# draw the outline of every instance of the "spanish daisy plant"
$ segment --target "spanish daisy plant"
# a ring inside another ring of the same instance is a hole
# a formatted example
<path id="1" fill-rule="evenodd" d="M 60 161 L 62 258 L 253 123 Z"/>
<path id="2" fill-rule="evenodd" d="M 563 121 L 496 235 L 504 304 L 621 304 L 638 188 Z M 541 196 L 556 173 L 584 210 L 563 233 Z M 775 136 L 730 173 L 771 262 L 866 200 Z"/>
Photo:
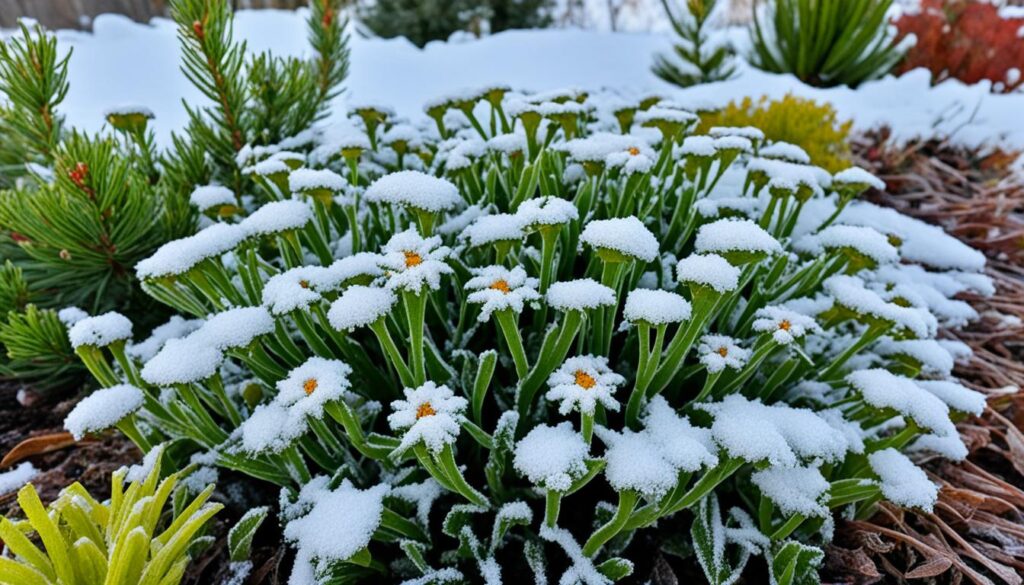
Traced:
<path id="1" fill-rule="evenodd" d="M 190 200 L 207 218 L 198 234 L 169 242 L 134 268 L 148 294 L 181 314 L 148 339 L 133 339 L 131 322 L 115 313 L 75 316 L 70 343 L 103 388 L 79 405 L 66 422 L 77 437 L 117 426 L 146 452 L 171 441 L 197 465 L 235 470 L 281 492 L 276 515 L 296 556 L 289 583 L 580 583 L 595 585 L 644 576 L 653 553 L 639 543 L 676 547 L 680 531 L 693 539 L 690 550 L 712 584 L 733 583 L 753 558 L 761 557 L 773 584 L 813 583 L 836 516 L 863 517 L 881 500 L 928 511 L 938 491 L 916 463 L 920 452 L 964 458 L 954 421 L 984 408 L 984 397 L 950 378 L 955 357 L 965 356 L 963 345 L 937 338 L 939 327 L 957 327 L 977 317 L 956 293 L 991 293 L 982 257 L 931 226 L 857 200 L 868 188 L 885 189 L 883 182 L 859 168 L 832 174 L 809 164 L 803 149 L 786 143 L 767 144 L 757 129 L 718 127 L 697 135 L 698 112 L 667 97 L 586 92 L 576 89 L 530 94 L 492 85 L 434 100 L 416 123 L 377 103 L 354 105 L 347 129 L 317 127 L 308 141 L 252 150 L 238 167 L 256 191 L 238 199 L 216 185 L 198 185 Z"/>

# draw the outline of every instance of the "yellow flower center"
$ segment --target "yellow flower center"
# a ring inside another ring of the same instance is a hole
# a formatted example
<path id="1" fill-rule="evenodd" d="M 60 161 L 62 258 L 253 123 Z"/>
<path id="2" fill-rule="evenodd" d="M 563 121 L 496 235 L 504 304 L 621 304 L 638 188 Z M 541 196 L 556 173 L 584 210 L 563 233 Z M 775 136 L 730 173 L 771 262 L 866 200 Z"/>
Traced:
<path id="1" fill-rule="evenodd" d="M 300 280 L 299 282 L 299 286 L 304 289 L 308 289 L 309 287 L 309 282 L 306 280 Z"/>
<path id="2" fill-rule="evenodd" d="M 791 324 L 788 320 L 784 320 L 779 323 L 779 329 L 785 331 L 789 331 L 791 327 Z"/>
<path id="3" fill-rule="evenodd" d="M 317 389 L 318 385 L 318 381 L 314 378 L 309 378 L 304 382 L 303 387 L 306 394 L 310 395 Z"/>
<path id="4" fill-rule="evenodd" d="M 635 147 L 631 147 L 628 149 L 628 153 L 632 156 L 636 156 L 640 154 L 640 149 L 634 146 Z"/>
<path id="5" fill-rule="evenodd" d="M 507 294 L 511 291 L 509 285 L 504 279 L 499 279 L 494 282 L 489 288 L 495 290 L 501 291 L 503 293 Z"/>
<path id="6" fill-rule="evenodd" d="M 727 357 L 728 353 L 728 348 L 725 346 L 723 346 L 717 349 L 717 353 L 722 357 Z"/>
<path id="7" fill-rule="evenodd" d="M 434 416 L 436 412 L 433 408 L 429 402 L 425 402 L 417 407 L 416 418 L 417 420 L 426 417 L 430 416 Z"/>
<path id="8" fill-rule="evenodd" d="M 405 264 L 406 268 L 414 267 L 422 263 L 422 258 L 418 253 L 409 251 L 404 251 L 405 260 Z"/>
<path id="9" fill-rule="evenodd" d="M 575 383 L 579 386 L 586 390 L 593 388 L 597 383 L 595 379 L 587 373 L 581 370 L 577 370 L 575 373 Z"/>

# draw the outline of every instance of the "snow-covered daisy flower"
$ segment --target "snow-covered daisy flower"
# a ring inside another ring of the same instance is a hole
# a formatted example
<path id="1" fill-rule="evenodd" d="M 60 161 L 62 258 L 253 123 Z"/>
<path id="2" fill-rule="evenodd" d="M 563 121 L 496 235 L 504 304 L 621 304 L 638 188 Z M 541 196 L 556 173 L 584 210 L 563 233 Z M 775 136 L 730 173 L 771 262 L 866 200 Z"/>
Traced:
<path id="1" fill-rule="evenodd" d="M 177 384 L 187 384 L 202 381 L 218 373 L 223 357 L 221 351 L 212 346 L 186 339 L 169 339 L 160 351 L 142 367 L 141 376 L 147 383 L 159 386 L 169 386 Z"/>
<path id="2" fill-rule="evenodd" d="M 564 415 L 575 409 L 585 415 L 593 415 L 598 402 L 610 411 L 618 411 L 620 407 L 619 403 L 613 395 L 617 387 L 625 383 L 625 378 L 609 369 L 607 357 L 599 356 L 585 355 L 569 358 L 554 372 L 548 377 L 548 384 L 551 388 L 546 395 L 547 400 L 560 401 L 559 412 Z"/>
<path id="3" fill-rule="evenodd" d="M 519 266 L 509 269 L 496 265 L 473 269 L 474 276 L 468 280 L 465 286 L 470 293 L 467 297 L 468 302 L 482 305 L 478 320 L 485 323 L 494 311 L 510 310 L 517 314 L 522 312 L 525 302 L 539 300 L 540 296 L 536 289 L 539 280 L 528 276 L 525 270 Z"/>
<path id="4" fill-rule="evenodd" d="M 714 418 L 711 428 L 713 439 L 732 456 L 754 463 L 765 461 L 774 466 L 795 466 L 802 460 L 838 461 L 842 459 L 850 445 L 843 433 L 834 427 L 812 410 L 786 406 L 781 404 L 765 405 L 759 400 L 751 400 L 734 393 L 717 403 L 702 403 L 694 406 L 712 414 Z"/>
<path id="5" fill-rule="evenodd" d="M 190 203 L 197 208 L 200 213 L 216 208 L 217 212 L 226 207 L 233 209 L 237 204 L 234 192 L 226 187 L 219 185 L 203 185 L 195 188 L 190 195 Z"/>
<path id="6" fill-rule="evenodd" d="M 311 583 L 316 580 L 315 576 L 326 570 L 331 564 L 347 560 L 365 548 L 381 524 L 384 508 L 383 501 L 391 489 L 387 484 L 380 484 L 365 490 L 356 489 L 346 478 L 337 489 L 328 492 L 324 486 L 310 500 L 312 505 L 306 514 L 287 523 L 283 532 L 284 536 L 297 550 L 295 565 L 290 582 Z"/>
<path id="7" fill-rule="evenodd" d="M 755 320 L 752 327 L 755 331 L 770 334 L 776 343 L 787 345 L 811 332 L 820 331 L 820 328 L 814 319 L 800 313 L 775 305 L 759 309 L 755 314 Z"/>
<path id="8" fill-rule="evenodd" d="M 609 484 L 617 491 L 632 490 L 640 493 L 652 501 L 665 494 L 676 485 L 678 478 L 678 469 L 665 458 L 646 432 L 635 432 L 625 428 L 620 434 L 601 426 L 597 426 L 594 433 L 608 446 L 604 458 L 606 462 L 604 473 Z"/>
<path id="9" fill-rule="evenodd" d="M 313 212 L 310 206 L 306 202 L 295 200 L 283 200 L 281 201 L 273 201 L 265 204 L 242 221 L 239 225 L 249 237 L 271 235 L 302 228 L 313 219 Z"/>
<path id="10" fill-rule="evenodd" d="M 89 346 L 101 348 L 106 347 L 117 342 L 124 342 L 132 337 L 132 322 L 122 314 L 112 311 L 98 316 L 82 318 L 73 324 L 68 331 L 68 337 L 72 347 L 76 349 L 83 346 Z"/>
<path id="11" fill-rule="evenodd" d="M 695 238 L 695 251 L 702 254 L 707 253 L 727 254 L 733 252 L 761 253 L 768 254 L 779 252 L 783 249 L 778 241 L 762 228 L 751 220 L 745 219 L 723 218 L 700 227 Z"/>
<path id="12" fill-rule="evenodd" d="M 885 236 L 873 228 L 862 226 L 833 225 L 816 234 L 806 236 L 796 241 L 793 246 L 796 251 L 814 254 L 819 254 L 826 250 L 849 251 L 871 261 L 872 265 L 890 264 L 896 262 L 899 258 L 898 251 Z"/>
<path id="13" fill-rule="evenodd" d="M 217 222 L 190 236 L 165 243 L 149 257 L 138 262 L 135 267 L 137 276 L 142 279 L 155 278 L 182 274 L 188 271 L 204 260 L 217 257 L 231 250 L 246 238 L 248 232 L 239 224 L 232 224 Z"/>
<path id="14" fill-rule="evenodd" d="M 751 479 L 765 497 L 771 500 L 784 515 L 800 514 L 806 517 L 827 517 L 830 510 L 824 501 L 830 484 L 822 475 L 817 467 L 772 467 L 752 474 Z"/>
<path id="15" fill-rule="evenodd" d="M 627 259 L 650 262 L 657 257 L 659 249 L 658 241 L 646 226 L 637 217 L 630 216 L 622 218 L 616 218 L 601 220 L 594 220 L 587 223 L 580 235 L 580 241 L 597 249 L 599 255 L 606 261 L 622 261 Z"/>
<path id="16" fill-rule="evenodd" d="M 712 137 L 701 135 L 686 137 L 677 148 L 678 154 L 689 159 L 695 159 L 699 158 L 708 159 L 713 158 L 717 153 L 714 139 Z"/>
<path id="17" fill-rule="evenodd" d="M 911 461 L 907 456 L 891 447 L 868 455 L 868 460 L 872 470 L 881 480 L 880 487 L 885 498 L 898 505 L 931 511 L 937 500 L 938 487 L 929 480 L 925 472 Z"/>
<path id="18" fill-rule="evenodd" d="M 140 409 L 144 400 L 143 391 L 137 387 L 129 384 L 122 384 L 97 390 L 79 402 L 66 417 L 64 421 L 64 428 L 69 431 L 76 440 L 81 440 L 85 435 L 102 431 L 114 426 Z"/>
<path id="19" fill-rule="evenodd" d="M 541 229 L 545 227 L 559 226 L 578 219 L 579 213 L 576 207 L 572 202 L 553 196 L 543 196 L 524 201 L 515 212 L 521 218 L 523 225 L 531 229 Z"/>
<path id="20" fill-rule="evenodd" d="M 884 191 L 886 187 L 886 183 L 869 172 L 859 167 L 851 167 L 836 173 L 832 176 L 832 186 L 838 191 L 848 190 L 858 192 L 864 191 L 869 188 L 873 188 L 880 191 Z"/>
<path id="21" fill-rule="evenodd" d="M 724 258 L 716 254 L 692 254 L 680 260 L 676 266 L 676 276 L 677 282 L 707 287 L 721 294 L 731 291 L 738 287 L 740 270 Z"/>
<path id="22" fill-rule="evenodd" d="M 332 304 L 328 312 L 328 319 L 332 327 L 340 331 L 347 331 L 361 327 L 369 326 L 390 313 L 398 299 L 392 290 L 386 288 L 352 285 L 347 288 Z"/>
<path id="23" fill-rule="evenodd" d="M 347 364 L 339 360 L 313 357 L 289 372 L 286 378 L 276 383 L 278 393 L 274 400 L 290 409 L 294 416 L 322 418 L 324 404 L 346 398 L 350 385 L 349 377 L 352 371 Z"/>
<path id="24" fill-rule="evenodd" d="M 431 380 L 418 387 L 404 389 L 405 399 L 393 401 L 390 405 L 394 412 L 388 416 L 388 422 L 391 429 L 397 431 L 401 430 L 405 431 L 398 449 L 401 453 L 422 442 L 432 453 L 436 454 L 456 440 L 467 404 L 466 398 L 457 396 L 445 385 L 438 386 Z"/>
<path id="25" fill-rule="evenodd" d="M 347 184 L 346 180 L 340 175 L 328 169 L 314 169 L 300 168 L 291 172 L 288 177 L 289 190 L 294 193 L 300 193 L 326 202 L 330 201 L 334 194 L 345 191 Z"/>
<path id="26" fill-rule="evenodd" d="M 539 425 L 533 429 L 515 445 L 513 464 L 516 469 L 534 484 L 547 489 L 564 492 L 569 489 L 573 482 L 584 474 L 587 469 L 585 462 L 590 447 L 568 421 L 555 426 Z"/>
<path id="27" fill-rule="evenodd" d="M 810 157 L 804 149 L 796 145 L 787 142 L 779 141 L 763 147 L 758 153 L 760 157 L 771 159 L 782 160 L 792 163 L 808 165 L 811 163 Z"/>
<path id="28" fill-rule="evenodd" d="M 722 335 L 709 334 L 702 337 L 698 348 L 699 360 L 707 369 L 711 373 L 718 373 L 728 367 L 734 370 L 740 370 L 745 366 L 751 354 L 751 350 L 740 347 L 734 338 Z"/>
<path id="29" fill-rule="evenodd" d="M 259 336 L 269 334 L 275 330 L 275 322 L 269 311 L 264 306 L 257 307 L 239 307 L 226 310 L 208 317 L 201 327 L 186 338 L 191 343 L 210 346 L 220 351 L 247 346 Z"/>
<path id="30" fill-rule="evenodd" d="M 480 216 L 462 231 L 461 235 L 471 246 L 478 247 L 502 242 L 515 243 L 521 242 L 526 235 L 523 229 L 523 223 L 521 217 L 513 214 L 496 214 Z"/>
<path id="31" fill-rule="evenodd" d="M 545 296 L 546 300 L 551 307 L 563 311 L 580 311 L 607 306 L 613 306 L 617 303 L 614 290 L 589 278 L 553 283 L 549 288 Z"/>
<path id="32" fill-rule="evenodd" d="M 437 236 L 423 238 L 415 229 L 411 228 L 391 237 L 384 247 L 378 263 L 386 274 L 386 287 L 393 290 L 401 290 L 417 294 L 421 292 L 424 286 L 432 290 L 437 290 L 440 286 L 441 275 L 451 274 L 454 270 L 445 262 L 451 251 L 448 247 L 441 245 L 441 238 Z"/>
<path id="33" fill-rule="evenodd" d="M 631 323 L 641 322 L 656 326 L 685 321 L 690 318 L 692 309 L 690 303 L 680 295 L 669 291 L 650 289 L 635 289 L 628 294 L 625 304 L 623 314 L 624 318 Z"/>
<path id="34" fill-rule="evenodd" d="M 436 177 L 418 171 L 406 170 L 386 175 L 378 179 L 368 187 L 365 194 L 367 201 L 379 203 L 389 203 L 427 212 L 439 212 L 452 210 L 462 202 L 456 186 L 448 180 Z"/>
<path id="35" fill-rule="evenodd" d="M 262 293 L 263 304 L 268 307 L 272 314 L 281 315 L 299 309 L 304 309 L 321 299 L 321 295 L 317 291 L 314 283 L 318 282 L 324 277 L 326 269 L 319 266 L 300 266 L 272 276 L 265 284 Z"/>

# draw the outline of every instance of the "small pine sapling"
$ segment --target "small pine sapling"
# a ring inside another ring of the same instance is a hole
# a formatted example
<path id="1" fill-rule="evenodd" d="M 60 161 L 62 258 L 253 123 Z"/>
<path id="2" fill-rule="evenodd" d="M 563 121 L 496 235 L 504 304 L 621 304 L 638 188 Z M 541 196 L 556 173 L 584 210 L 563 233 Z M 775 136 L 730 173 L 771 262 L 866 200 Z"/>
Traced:
<path id="1" fill-rule="evenodd" d="M 658 54 L 652 69 L 654 73 L 667 82 L 682 87 L 729 79 L 735 72 L 735 53 L 730 43 L 716 40 L 708 34 L 708 27 L 712 26 L 716 17 L 717 0 L 686 0 L 685 8 L 681 9 L 669 4 L 670 0 L 662 0 L 663 7 L 678 38 L 671 55 Z"/>

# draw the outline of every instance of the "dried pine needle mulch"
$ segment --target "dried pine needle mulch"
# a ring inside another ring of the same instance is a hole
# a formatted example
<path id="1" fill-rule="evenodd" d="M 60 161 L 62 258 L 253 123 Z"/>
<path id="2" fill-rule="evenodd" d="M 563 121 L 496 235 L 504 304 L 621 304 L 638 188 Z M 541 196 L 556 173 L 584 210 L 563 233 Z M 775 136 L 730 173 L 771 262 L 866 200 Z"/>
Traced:
<path id="1" fill-rule="evenodd" d="M 958 365 L 956 373 L 967 384 L 989 395 L 989 405 L 984 415 L 966 420 L 957 425 L 971 455 L 958 465 L 935 457 L 924 464 L 933 481 L 942 486 L 934 513 L 909 512 L 884 503 L 870 520 L 841 522 L 826 558 L 825 580 L 838 583 L 915 582 L 995 584 L 1020 584 L 1024 573 L 1024 394 L 1024 248 L 1024 181 L 1009 170 L 1017 154 L 994 149 L 968 150 L 938 140 L 920 141 L 897 147 L 889 144 L 887 131 L 862 136 L 854 145 L 858 163 L 887 181 L 887 193 L 872 193 L 866 198 L 941 227 L 988 255 L 988 274 L 993 278 L 998 292 L 989 298 L 965 294 L 982 318 L 965 330 L 943 334 L 969 344 L 975 353 L 968 363 Z"/>

